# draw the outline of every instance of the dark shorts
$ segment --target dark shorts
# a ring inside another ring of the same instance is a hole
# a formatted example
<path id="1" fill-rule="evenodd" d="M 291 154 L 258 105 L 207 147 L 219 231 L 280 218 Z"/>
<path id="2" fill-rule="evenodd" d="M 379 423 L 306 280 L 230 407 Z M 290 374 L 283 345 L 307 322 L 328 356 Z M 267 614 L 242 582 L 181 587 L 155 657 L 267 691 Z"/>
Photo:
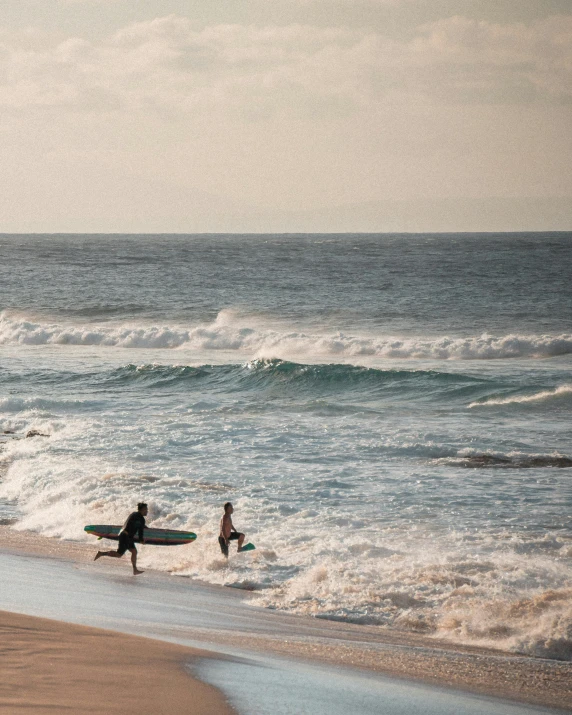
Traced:
<path id="1" fill-rule="evenodd" d="M 218 539 L 222 554 L 228 558 L 228 545 L 223 537 L 220 535 Z M 229 537 L 229 541 L 238 540 L 244 534 L 237 532 L 232 532 Z"/>
<path id="2" fill-rule="evenodd" d="M 118 549 L 116 550 L 121 557 L 127 550 L 134 549 L 135 547 L 134 537 L 129 536 L 126 532 L 119 535 Z"/>

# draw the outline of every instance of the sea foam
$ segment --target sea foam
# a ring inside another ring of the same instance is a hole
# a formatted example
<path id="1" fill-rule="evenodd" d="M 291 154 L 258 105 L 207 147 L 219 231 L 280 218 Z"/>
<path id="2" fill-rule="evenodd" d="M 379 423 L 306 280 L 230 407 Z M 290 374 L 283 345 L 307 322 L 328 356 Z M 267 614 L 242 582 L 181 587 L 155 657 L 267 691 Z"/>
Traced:
<path id="1" fill-rule="evenodd" d="M 0 344 L 97 346 L 142 349 L 190 349 L 204 351 L 234 351 L 260 357 L 281 357 L 289 355 L 311 359 L 322 356 L 346 359 L 369 357 L 401 359 L 474 360 L 550 357 L 572 353 L 572 334 L 548 335 L 516 335 L 492 336 L 486 333 L 467 337 L 411 337 L 352 335 L 339 332 L 326 334 L 287 330 L 281 331 L 253 322 L 251 326 L 239 320 L 229 319 L 229 311 L 222 311 L 214 322 L 193 327 L 122 324 L 64 324 L 57 322 L 41 322 L 23 319 L 6 311 L 0 315 Z"/>
<path id="2" fill-rule="evenodd" d="M 530 403 L 545 402 L 560 398 L 568 397 L 572 395 L 572 385 L 563 385 L 551 390 L 543 390 L 531 394 L 510 396 L 503 398 L 490 398 L 485 400 L 472 402 L 468 405 L 470 408 L 491 406 L 498 405 L 523 404 Z"/>

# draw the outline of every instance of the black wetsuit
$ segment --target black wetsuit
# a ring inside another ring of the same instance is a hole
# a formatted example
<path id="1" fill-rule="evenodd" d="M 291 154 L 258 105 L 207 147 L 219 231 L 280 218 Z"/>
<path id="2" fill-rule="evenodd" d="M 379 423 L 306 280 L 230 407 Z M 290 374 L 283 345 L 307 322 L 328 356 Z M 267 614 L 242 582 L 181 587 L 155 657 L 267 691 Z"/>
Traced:
<path id="1" fill-rule="evenodd" d="M 118 552 L 122 555 L 129 549 L 135 548 L 135 543 L 134 539 L 136 534 L 138 533 L 139 541 L 143 541 L 143 532 L 146 525 L 145 518 L 139 511 L 131 513 L 119 534 L 119 541 Z"/>

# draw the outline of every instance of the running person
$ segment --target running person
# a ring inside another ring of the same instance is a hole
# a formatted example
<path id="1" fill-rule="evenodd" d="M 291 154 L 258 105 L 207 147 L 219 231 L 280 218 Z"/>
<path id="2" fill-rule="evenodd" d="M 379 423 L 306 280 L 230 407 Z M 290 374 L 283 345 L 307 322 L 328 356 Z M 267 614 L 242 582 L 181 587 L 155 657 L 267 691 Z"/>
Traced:
<path id="1" fill-rule="evenodd" d="M 144 543 L 144 529 L 146 526 L 145 517 L 148 513 L 148 507 L 146 503 L 139 503 L 137 507 L 137 511 L 130 514 L 119 534 L 119 541 L 117 550 L 103 551 L 98 551 L 94 559 L 94 561 L 103 556 L 107 556 L 117 558 L 121 558 L 127 550 L 131 552 L 131 561 L 133 568 L 133 574 L 138 575 L 144 572 L 137 568 L 137 551 L 134 540 L 136 534 L 138 534 L 140 543 Z"/>
<path id="2" fill-rule="evenodd" d="M 233 525 L 231 516 L 234 511 L 232 504 L 229 502 L 224 503 L 224 513 L 220 522 L 220 531 L 218 539 L 221 550 L 224 556 L 228 558 L 229 553 L 229 549 L 228 549 L 230 541 L 237 540 L 237 552 L 240 552 L 246 536 L 236 530 Z"/>

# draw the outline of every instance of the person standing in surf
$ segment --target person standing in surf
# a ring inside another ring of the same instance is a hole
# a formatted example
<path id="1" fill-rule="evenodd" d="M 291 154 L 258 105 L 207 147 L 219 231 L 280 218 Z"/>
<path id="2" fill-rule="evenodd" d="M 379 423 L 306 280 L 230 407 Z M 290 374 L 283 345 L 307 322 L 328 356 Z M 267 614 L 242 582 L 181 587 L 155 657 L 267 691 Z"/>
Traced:
<path id="1" fill-rule="evenodd" d="M 98 551 L 94 558 L 94 562 L 103 556 L 121 558 L 127 550 L 131 552 L 131 561 L 134 575 L 138 575 L 144 573 L 137 568 L 137 551 L 134 540 L 136 534 L 138 534 L 140 543 L 144 543 L 144 530 L 146 526 L 145 517 L 148 513 L 148 507 L 146 503 L 138 503 L 136 512 L 132 512 L 125 522 L 122 529 L 119 533 L 119 541 L 117 550 L 103 551 Z"/>
<path id="2" fill-rule="evenodd" d="M 225 557 L 228 558 L 229 552 L 229 542 L 233 540 L 238 540 L 237 548 L 237 552 L 241 552 L 245 537 L 245 534 L 237 532 L 233 525 L 231 516 L 234 511 L 233 504 L 227 501 L 224 505 L 224 513 L 220 522 L 220 531 L 218 540 L 222 552 Z"/>

